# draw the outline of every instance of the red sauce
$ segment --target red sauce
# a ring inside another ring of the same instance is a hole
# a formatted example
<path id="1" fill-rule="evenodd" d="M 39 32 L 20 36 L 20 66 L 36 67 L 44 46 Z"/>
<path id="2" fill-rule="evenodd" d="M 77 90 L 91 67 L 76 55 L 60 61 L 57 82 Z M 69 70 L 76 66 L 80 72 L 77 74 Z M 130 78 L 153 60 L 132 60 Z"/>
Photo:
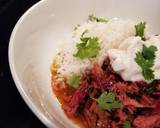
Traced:
<path id="1" fill-rule="evenodd" d="M 70 89 L 67 85 L 66 88 L 61 89 L 56 87 L 59 87 L 56 85 L 52 85 L 52 88 L 54 93 L 61 104 L 62 109 L 63 109 L 64 111 L 63 106 L 66 106 L 71 99 L 71 98 L 75 92 L 75 89 L 71 88 Z M 83 119 L 82 121 L 81 117 L 75 116 L 69 117 L 71 120 L 80 126 L 80 128 L 85 128 L 84 124 L 83 123 Z M 66 113 L 65 110 L 64 113 Z"/>

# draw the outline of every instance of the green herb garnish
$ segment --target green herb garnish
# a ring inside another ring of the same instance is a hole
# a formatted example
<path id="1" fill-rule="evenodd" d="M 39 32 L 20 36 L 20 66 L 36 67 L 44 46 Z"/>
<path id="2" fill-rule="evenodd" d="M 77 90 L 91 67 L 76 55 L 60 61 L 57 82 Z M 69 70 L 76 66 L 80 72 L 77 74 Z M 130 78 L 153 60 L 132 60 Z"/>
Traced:
<path id="1" fill-rule="evenodd" d="M 131 128 L 131 122 L 129 121 L 125 121 L 123 124 L 123 128 Z"/>
<path id="2" fill-rule="evenodd" d="M 141 67 L 143 76 L 144 76 L 145 80 L 150 80 L 154 79 L 154 70 L 153 72 L 152 68 L 154 64 L 155 56 L 155 52 L 157 51 L 157 47 L 156 47 L 152 45 L 148 47 L 147 48 L 144 44 L 143 47 L 142 52 L 138 52 L 137 51 L 135 60 L 137 64 Z"/>
<path id="3" fill-rule="evenodd" d="M 75 74 L 74 74 L 68 78 L 67 83 L 68 85 L 74 88 L 78 88 L 80 83 L 80 76 Z"/>
<path id="4" fill-rule="evenodd" d="M 81 37 L 85 37 L 83 36 L 88 32 L 87 28 L 81 35 Z"/>
<path id="5" fill-rule="evenodd" d="M 110 92 L 109 93 L 105 91 L 105 93 L 104 91 L 98 99 L 93 99 L 96 100 L 101 108 L 107 110 L 111 112 L 112 110 L 122 107 L 122 102 L 121 102 L 118 100 L 116 100 L 115 95 L 114 93 Z"/>
<path id="6" fill-rule="evenodd" d="M 82 43 L 77 44 L 77 53 L 73 55 L 76 57 L 81 59 L 92 58 L 96 57 L 99 53 L 100 49 L 99 39 L 96 37 L 82 37 L 80 38 L 81 42 Z"/>
<path id="7" fill-rule="evenodd" d="M 99 18 L 95 16 L 92 14 L 93 15 L 89 15 L 88 20 L 92 22 L 100 22 L 104 23 L 108 22 L 108 20 L 104 18 Z"/>
<path id="8" fill-rule="evenodd" d="M 147 23 L 143 22 L 138 23 L 140 24 L 135 25 L 136 33 L 135 37 L 136 36 L 139 36 L 143 39 L 145 39 L 144 36 L 145 24 Z"/>
<path id="9" fill-rule="evenodd" d="M 80 24 L 77 24 L 74 28 L 74 30 L 77 30 L 80 26 Z"/>

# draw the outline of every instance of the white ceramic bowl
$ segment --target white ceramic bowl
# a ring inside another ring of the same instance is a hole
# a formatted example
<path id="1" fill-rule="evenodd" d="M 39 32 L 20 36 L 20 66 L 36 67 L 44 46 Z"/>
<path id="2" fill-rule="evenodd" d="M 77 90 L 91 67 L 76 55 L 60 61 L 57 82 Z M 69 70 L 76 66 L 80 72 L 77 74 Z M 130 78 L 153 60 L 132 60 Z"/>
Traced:
<path id="1" fill-rule="evenodd" d="M 23 98 L 28 105 L 31 109 L 37 116 L 47 127 L 62 128 L 72 128 L 77 126 L 73 123 L 66 117 L 61 109 L 60 105 L 54 95 L 51 88 L 51 84 L 50 65 L 54 56 L 56 50 L 59 44 L 58 41 L 64 38 L 70 34 L 73 28 L 77 23 L 81 23 L 86 20 L 89 14 L 94 14 L 98 16 L 102 16 L 108 18 L 118 17 L 120 18 L 137 20 L 142 21 L 146 21 L 151 26 L 151 30 L 156 33 L 160 32 L 160 13 L 159 15 L 160 7 L 160 0 L 123 0 L 57 0 L 42 0 L 27 11 L 21 18 L 18 22 L 14 29 L 10 40 L 9 51 L 9 59 L 11 71 L 15 82 L 18 89 Z"/>

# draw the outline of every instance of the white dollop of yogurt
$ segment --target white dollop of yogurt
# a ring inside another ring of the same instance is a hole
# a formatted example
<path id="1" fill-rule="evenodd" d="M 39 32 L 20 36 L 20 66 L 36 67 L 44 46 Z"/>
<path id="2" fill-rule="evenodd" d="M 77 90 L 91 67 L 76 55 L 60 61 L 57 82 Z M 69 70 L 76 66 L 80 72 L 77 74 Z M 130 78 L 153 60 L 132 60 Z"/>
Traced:
<path id="1" fill-rule="evenodd" d="M 130 37 L 125 40 L 120 44 L 118 48 L 114 49 L 112 49 L 108 50 L 108 55 L 111 61 L 111 64 L 115 72 L 116 72 L 126 81 L 142 81 L 151 82 L 146 80 L 145 80 L 142 74 L 142 70 L 141 69 L 135 61 L 136 55 L 136 54 L 138 51 L 142 51 L 143 44 L 147 46 L 148 47 L 152 45 L 156 46 L 158 50 L 156 52 L 156 56 L 154 65 L 152 68 L 152 69 L 154 72 L 155 79 L 160 79 L 160 36 L 152 36 L 146 41 L 142 41 L 140 37 Z"/>

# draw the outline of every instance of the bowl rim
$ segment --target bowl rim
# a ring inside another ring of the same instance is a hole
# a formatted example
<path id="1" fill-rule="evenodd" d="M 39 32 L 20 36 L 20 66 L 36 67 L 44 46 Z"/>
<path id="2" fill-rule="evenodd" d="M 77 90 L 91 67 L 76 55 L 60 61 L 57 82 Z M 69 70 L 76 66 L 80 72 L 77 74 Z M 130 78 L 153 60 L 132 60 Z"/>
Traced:
<path id="1" fill-rule="evenodd" d="M 33 11 L 34 11 L 34 9 L 39 7 L 40 6 L 44 4 L 44 2 L 46 2 L 49 0 L 40 0 L 40 1 L 31 6 L 20 18 L 16 24 L 12 32 L 9 40 L 8 53 L 8 57 L 9 65 L 12 77 L 16 86 L 16 87 L 18 90 L 23 99 L 27 105 L 30 109 L 44 125 L 48 127 L 52 127 L 57 128 L 57 126 L 43 114 L 41 112 L 32 101 L 27 94 L 21 85 L 21 83 L 16 72 L 14 62 L 14 58 L 12 52 L 13 54 L 14 48 L 14 43 L 16 42 L 14 42 L 16 34 L 19 28 L 22 24 L 26 17 Z M 55 121 L 58 121 L 55 119 L 54 117 Z"/>

